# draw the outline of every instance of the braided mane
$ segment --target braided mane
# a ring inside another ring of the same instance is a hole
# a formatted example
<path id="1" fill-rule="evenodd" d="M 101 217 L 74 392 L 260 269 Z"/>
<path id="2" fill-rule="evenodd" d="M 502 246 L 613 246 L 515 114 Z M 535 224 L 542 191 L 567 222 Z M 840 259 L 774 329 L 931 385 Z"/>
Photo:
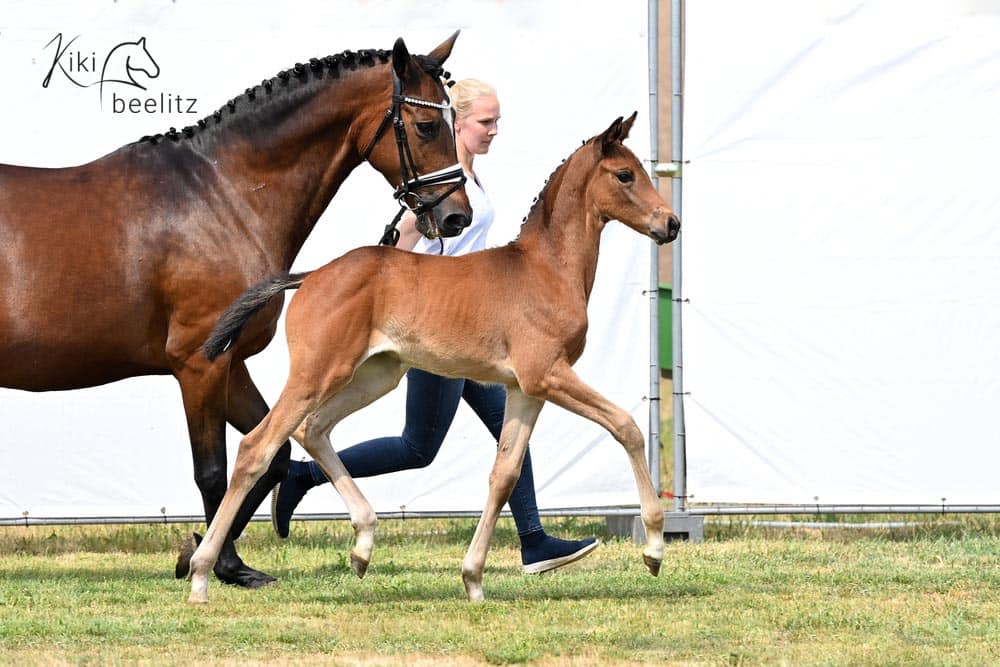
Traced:
<path id="1" fill-rule="evenodd" d="M 369 67 L 389 62 L 392 53 L 387 50 L 348 51 L 322 58 L 312 58 L 306 63 L 299 63 L 254 86 L 248 87 L 243 94 L 232 99 L 213 113 L 179 131 L 172 127 L 165 133 L 144 136 L 138 141 L 156 144 L 166 139 L 174 142 L 193 137 L 200 132 L 222 123 L 224 115 L 232 116 L 245 110 L 253 111 L 264 101 L 277 99 L 293 90 L 301 90 L 302 85 L 325 79 L 337 79 L 356 70 L 361 66 Z M 446 74 L 440 64 L 425 55 L 412 55 L 423 71 L 437 78 Z"/>

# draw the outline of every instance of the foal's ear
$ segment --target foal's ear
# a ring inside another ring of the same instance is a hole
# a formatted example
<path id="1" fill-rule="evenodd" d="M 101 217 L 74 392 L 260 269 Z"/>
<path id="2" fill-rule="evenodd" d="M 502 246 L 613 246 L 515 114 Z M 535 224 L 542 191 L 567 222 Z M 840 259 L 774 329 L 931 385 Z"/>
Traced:
<path id="1" fill-rule="evenodd" d="M 410 54 L 402 37 L 399 37 L 395 42 L 392 51 L 392 64 L 397 76 L 401 79 L 405 79 L 408 66 L 411 60 Z"/>
<path id="2" fill-rule="evenodd" d="M 598 138 L 596 143 L 599 147 L 601 155 L 607 155 L 614 144 L 620 142 L 621 138 L 623 118 L 619 116 Z"/>
<path id="3" fill-rule="evenodd" d="M 637 116 L 638 111 L 634 111 L 632 115 L 628 118 L 623 121 L 621 129 L 620 137 L 619 141 L 623 141 L 628 138 L 631 129 Z"/>
<path id="4" fill-rule="evenodd" d="M 428 57 L 438 65 L 442 65 L 447 60 L 450 55 L 456 40 L 461 30 L 456 30 L 453 34 L 429 53 Z"/>

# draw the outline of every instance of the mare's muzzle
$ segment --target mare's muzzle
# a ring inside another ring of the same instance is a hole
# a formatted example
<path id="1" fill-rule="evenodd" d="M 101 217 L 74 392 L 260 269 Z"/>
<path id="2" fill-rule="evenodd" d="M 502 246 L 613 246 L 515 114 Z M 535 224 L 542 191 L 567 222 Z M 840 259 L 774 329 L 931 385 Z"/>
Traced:
<path id="1" fill-rule="evenodd" d="M 472 211 L 466 196 L 458 197 L 451 196 L 463 187 L 466 179 L 460 164 L 454 166 L 414 178 L 396 190 L 395 196 L 402 206 L 410 209 L 417 217 L 416 228 L 426 238 L 449 237 L 456 236 L 471 224 Z M 427 190 L 426 194 L 421 194 L 419 190 Z"/>

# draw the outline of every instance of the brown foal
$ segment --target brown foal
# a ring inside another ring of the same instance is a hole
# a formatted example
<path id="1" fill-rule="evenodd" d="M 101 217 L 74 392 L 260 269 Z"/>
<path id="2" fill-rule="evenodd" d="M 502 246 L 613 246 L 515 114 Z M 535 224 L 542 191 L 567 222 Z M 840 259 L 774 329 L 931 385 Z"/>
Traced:
<path id="1" fill-rule="evenodd" d="M 230 487 L 205 537 L 191 559 L 192 585 L 189 603 L 207 603 L 208 576 L 241 503 L 284 441 L 293 434 L 316 460 L 346 502 L 356 534 L 351 566 L 362 577 L 371 557 L 376 516 L 332 448 L 328 434 L 340 420 L 393 389 L 411 365 L 442 375 L 506 385 L 507 393 L 505 422 L 490 479 L 487 503 L 463 564 L 463 581 L 470 601 L 483 600 L 482 579 L 489 542 L 500 512 L 518 478 L 530 434 L 544 402 L 551 401 L 606 428 L 626 449 L 637 484 L 647 539 L 643 560 L 652 574 L 658 574 L 663 554 L 663 514 L 644 456 L 644 437 L 631 416 L 582 382 L 570 367 L 583 353 L 587 328 L 587 305 L 595 275 L 601 231 L 614 218 L 661 244 L 675 239 L 681 223 L 653 187 L 636 156 L 622 145 L 635 119 L 634 114 L 582 145 L 555 171 L 530 212 L 517 240 L 504 247 L 452 258 L 418 254 L 381 247 L 359 248 L 309 274 L 279 276 L 250 289 L 227 312 L 204 347 L 207 356 L 223 362 L 243 323 L 274 296 L 289 288 L 299 288 L 287 311 L 287 336 L 291 360 L 289 379 L 269 415 L 241 442 Z"/>

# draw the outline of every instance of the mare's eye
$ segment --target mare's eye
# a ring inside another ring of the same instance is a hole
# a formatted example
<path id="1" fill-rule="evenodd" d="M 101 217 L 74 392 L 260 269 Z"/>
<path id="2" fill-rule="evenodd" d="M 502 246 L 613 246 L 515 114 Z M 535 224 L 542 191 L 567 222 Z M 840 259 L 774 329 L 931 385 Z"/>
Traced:
<path id="1" fill-rule="evenodd" d="M 630 183 L 634 181 L 634 174 L 630 171 L 622 171 L 616 173 L 616 178 L 622 183 Z"/>
<path id="2" fill-rule="evenodd" d="M 436 136 L 438 128 L 438 122 L 416 122 L 417 133 L 423 138 L 429 139 Z"/>

